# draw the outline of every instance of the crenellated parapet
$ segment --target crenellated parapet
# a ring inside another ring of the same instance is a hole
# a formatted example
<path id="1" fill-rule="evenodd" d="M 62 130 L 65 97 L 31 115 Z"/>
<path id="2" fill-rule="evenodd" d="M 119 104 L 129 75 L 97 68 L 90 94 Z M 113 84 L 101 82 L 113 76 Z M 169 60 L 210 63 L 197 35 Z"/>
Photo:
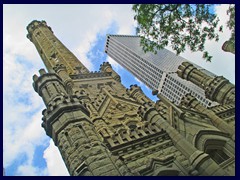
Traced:
<path id="1" fill-rule="evenodd" d="M 33 76 L 33 87 L 36 92 L 42 97 L 44 102 L 46 106 L 48 105 L 50 101 L 52 101 L 55 97 L 62 96 L 67 94 L 65 88 L 64 84 L 62 80 L 57 74 L 53 73 L 45 73 L 47 72 L 43 69 L 40 69 L 39 71 L 41 76 L 39 77 L 36 75 Z"/>
<path id="2" fill-rule="evenodd" d="M 218 116 L 223 119 L 230 125 L 233 127 L 235 127 L 235 105 L 233 104 L 229 104 L 231 105 L 221 105 L 215 106 L 211 108 L 210 109 Z"/>
<path id="3" fill-rule="evenodd" d="M 103 72 L 111 73 L 112 76 L 116 81 L 121 82 L 121 78 L 118 73 L 115 72 L 117 71 L 114 71 L 110 63 L 108 62 L 102 62 L 104 63 L 100 65 L 100 71 Z"/>
<path id="4" fill-rule="evenodd" d="M 220 103 L 221 104 L 225 105 L 230 104 L 234 104 L 235 102 L 235 86 L 231 84 L 228 80 L 221 76 L 217 76 L 219 77 L 216 77 L 210 81 L 207 82 L 208 86 L 205 87 L 205 93 L 208 98 L 216 101 Z"/>
<path id="5" fill-rule="evenodd" d="M 43 121 L 42 126 L 46 131 L 47 135 L 48 135 L 53 138 L 54 142 L 56 143 L 57 141 L 55 137 L 57 137 L 57 135 L 55 131 L 53 134 L 53 126 L 55 121 L 58 121 L 58 118 L 66 111 L 72 110 L 73 111 L 82 111 L 80 112 L 86 115 L 84 116 L 89 116 L 89 112 L 86 108 L 86 104 L 81 100 L 81 96 L 79 97 L 75 95 L 70 97 L 67 93 L 64 85 L 61 78 L 57 75 L 56 74 L 48 73 L 43 69 L 39 70 L 41 76 L 39 77 L 36 75 L 32 76 L 34 81 L 33 86 L 35 90 L 42 98 L 46 106 L 46 108 L 43 112 Z M 68 123 L 67 119 L 64 123 Z M 65 127 L 63 126 L 63 124 L 61 128 Z"/>
<path id="6" fill-rule="evenodd" d="M 51 137 L 56 145 L 58 144 L 58 135 L 61 131 L 65 127 L 69 124 L 75 122 L 76 120 L 77 119 L 90 122 L 89 117 L 89 112 L 87 109 L 85 104 L 80 100 L 76 98 L 71 98 L 64 96 L 66 97 L 62 97 L 56 98 L 47 106 L 47 109 L 43 110 L 42 114 L 43 114 L 42 122 L 42 126 L 45 130 L 47 135 Z M 69 111 L 73 111 L 70 114 Z"/>
<path id="7" fill-rule="evenodd" d="M 154 103 L 147 97 L 146 97 L 141 88 L 135 84 L 136 85 L 131 85 L 129 89 L 126 90 L 126 91 L 128 95 L 136 100 L 137 100 L 137 102 L 142 104 L 145 103 Z"/>
<path id="8" fill-rule="evenodd" d="M 27 27 L 28 32 L 27 37 L 31 42 L 32 40 L 32 35 L 35 30 L 36 29 L 40 27 L 48 28 L 53 34 L 52 28 L 47 25 L 46 21 L 42 20 L 44 21 L 41 21 L 33 20 Z"/>
<path id="9" fill-rule="evenodd" d="M 183 62 L 178 68 L 177 75 L 182 78 L 192 82 L 205 90 L 205 94 L 208 99 L 212 100 L 224 105 L 225 104 L 234 104 L 235 102 L 235 86 L 228 81 L 228 80 L 221 76 L 213 77 L 211 77 L 199 70 L 192 64 L 188 62 Z"/>

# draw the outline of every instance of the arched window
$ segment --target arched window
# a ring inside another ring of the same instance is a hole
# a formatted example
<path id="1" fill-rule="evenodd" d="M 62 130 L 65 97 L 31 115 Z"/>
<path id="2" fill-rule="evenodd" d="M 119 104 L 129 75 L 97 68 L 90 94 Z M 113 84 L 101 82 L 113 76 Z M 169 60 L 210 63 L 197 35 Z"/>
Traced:
<path id="1" fill-rule="evenodd" d="M 195 139 L 195 147 L 203 151 L 209 155 L 217 164 L 221 164 L 226 161 L 229 160 L 231 160 L 234 155 L 234 143 L 233 141 L 229 141 L 229 136 L 224 133 L 219 131 L 209 130 L 202 130 L 200 131 L 199 131 Z"/>
<path id="2" fill-rule="evenodd" d="M 206 152 L 217 164 L 220 164 L 230 158 L 223 150 L 224 149 L 207 149 Z"/>

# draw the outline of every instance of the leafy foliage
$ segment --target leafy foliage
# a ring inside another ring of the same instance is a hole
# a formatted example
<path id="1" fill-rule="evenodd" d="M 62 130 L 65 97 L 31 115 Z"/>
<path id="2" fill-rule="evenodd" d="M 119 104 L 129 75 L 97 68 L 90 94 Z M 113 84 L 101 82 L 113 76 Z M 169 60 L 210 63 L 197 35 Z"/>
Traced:
<path id="1" fill-rule="evenodd" d="M 229 21 L 227 23 L 228 28 L 232 31 L 231 34 L 231 36 L 230 41 L 235 43 L 235 5 L 230 5 L 228 11 L 227 9 L 227 13 L 229 16 Z"/>
<path id="2" fill-rule="evenodd" d="M 204 46 L 207 39 L 218 41 L 219 37 L 218 32 L 222 30 L 222 25 L 219 30 L 217 27 L 219 20 L 219 18 L 214 14 L 212 9 L 213 5 L 207 4 L 141 4 L 135 4 L 132 8 L 135 13 L 134 19 L 138 22 L 137 32 L 141 37 L 141 44 L 145 52 L 150 51 L 156 53 L 158 49 L 162 49 L 170 43 L 172 47 L 176 52 L 177 55 L 185 51 L 187 45 L 193 52 L 198 51 L 203 52 L 203 56 L 207 61 L 211 61 L 212 56 L 210 56 L 208 52 L 204 50 Z M 228 27 L 234 27 L 230 22 Z M 228 13 L 233 13 L 232 8 Z"/>

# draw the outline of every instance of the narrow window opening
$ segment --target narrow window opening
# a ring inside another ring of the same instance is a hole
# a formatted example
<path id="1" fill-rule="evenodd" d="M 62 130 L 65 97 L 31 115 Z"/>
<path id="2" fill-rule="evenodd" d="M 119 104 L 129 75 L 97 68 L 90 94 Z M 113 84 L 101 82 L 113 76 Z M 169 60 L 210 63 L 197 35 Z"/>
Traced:
<path id="1" fill-rule="evenodd" d="M 72 141 L 70 137 L 69 136 L 68 132 L 65 132 L 65 135 L 70 145 L 72 146 Z"/>
<path id="2" fill-rule="evenodd" d="M 208 153 L 213 160 L 218 164 L 220 164 L 230 158 L 223 150 L 219 149 L 210 149 L 205 152 Z"/>

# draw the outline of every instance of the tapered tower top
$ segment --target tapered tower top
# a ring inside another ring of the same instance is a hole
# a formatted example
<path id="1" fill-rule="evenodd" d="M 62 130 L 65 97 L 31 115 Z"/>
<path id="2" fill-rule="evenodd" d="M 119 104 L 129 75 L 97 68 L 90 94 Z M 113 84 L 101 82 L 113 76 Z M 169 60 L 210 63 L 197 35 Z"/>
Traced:
<path id="1" fill-rule="evenodd" d="M 47 25 L 46 21 L 42 20 L 42 21 L 33 20 L 27 27 L 28 32 L 27 36 L 28 40 L 29 38 L 31 42 L 32 40 L 32 35 L 35 29 L 39 27 L 39 26 L 43 26 L 49 28 L 49 30 L 53 33 L 52 29 L 50 28 L 52 27 L 47 26 Z"/>
<path id="2" fill-rule="evenodd" d="M 33 20 L 27 27 L 28 35 L 27 33 L 27 38 L 34 44 L 46 67 L 48 71 L 54 71 L 55 67 L 60 65 L 66 67 L 67 74 L 70 75 L 82 73 L 87 73 L 89 72 L 87 68 L 77 59 L 77 57 L 62 44 L 53 33 L 52 29 L 47 24 L 45 20 L 41 21 Z"/>

